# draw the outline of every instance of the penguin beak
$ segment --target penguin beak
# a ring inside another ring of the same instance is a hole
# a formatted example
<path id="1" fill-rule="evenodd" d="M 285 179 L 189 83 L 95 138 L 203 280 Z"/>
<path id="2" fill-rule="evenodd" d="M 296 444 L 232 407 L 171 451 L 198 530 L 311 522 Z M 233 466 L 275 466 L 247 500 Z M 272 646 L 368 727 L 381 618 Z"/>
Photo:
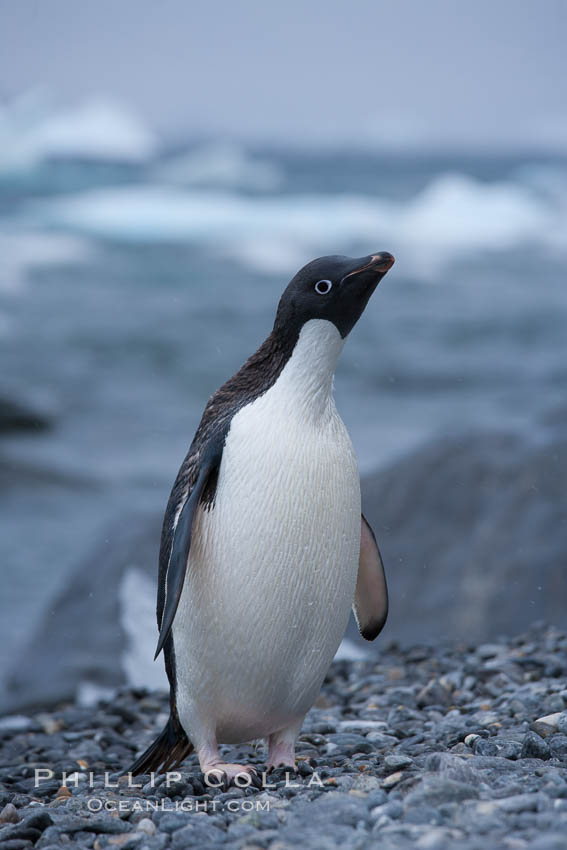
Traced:
<path id="1" fill-rule="evenodd" d="M 392 266 L 395 258 L 388 252 L 381 252 L 356 260 L 349 261 L 348 266 L 344 269 L 345 273 L 341 281 L 339 289 L 342 294 L 342 303 L 345 311 L 345 336 L 352 328 L 362 314 L 369 300 L 382 278 Z M 347 314 L 350 320 L 346 322 Z"/>
<path id="2" fill-rule="evenodd" d="M 364 272 L 375 272 L 379 274 L 378 282 L 393 265 L 395 261 L 393 255 L 387 252 L 380 252 L 355 261 L 355 267 L 344 275 L 341 281 L 341 285 L 349 278 Z"/>

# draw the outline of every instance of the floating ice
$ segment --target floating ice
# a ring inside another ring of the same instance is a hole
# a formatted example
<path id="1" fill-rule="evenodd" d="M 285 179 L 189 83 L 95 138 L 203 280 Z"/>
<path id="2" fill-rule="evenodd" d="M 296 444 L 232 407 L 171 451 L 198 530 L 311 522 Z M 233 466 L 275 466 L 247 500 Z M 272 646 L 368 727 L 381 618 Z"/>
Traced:
<path id="1" fill-rule="evenodd" d="M 264 158 L 253 157 L 236 144 L 227 142 L 216 142 L 170 158 L 156 166 L 152 174 L 156 181 L 183 186 L 214 186 L 226 188 L 242 188 L 263 191 L 272 191 L 278 188 L 284 179 L 281 170 L 273 163 Z"/>
<path id="2" fill-rule="evenodd" d="M 66 234 L 49 234 L 34 232 L 13 232 L 0 230 L 0 256 L 3 260 L 0 264 L 0 293 L 16 292 L 22 288 L 29 270 L 39 268 L 85 262 L 91 255 L 91 247 L 88 241 L 78 236 Z"/>
<path id="3" fill-rule="evenodd" d="M 113 161 L 142 162 L 154 153 L 155 144 L 152 135 L 131 112 L 114 102 L 101 98 L 89 100 L 73 108 L 58 109 L 49 104 L 45 97 L 28 95 L 0 108 L 0 174 L 11 175 L 29 171 L 42 161 L 51 158 L 74 158 Z"/>
<path id="4" fill-rule="evenodd" d="M 404 203 L 363 195 L 279 195 L 248 197 L 229 192 L 193 191 L 157 186 L 143 186 L 92 190 L 37 207 L 39 223 L 109 239 L 134 243 L 190 241 L 211 245 L 251 267 L 274 272 L 290 271 L 314 255 L 357 247 L 361 252 L 386 246 L 404 255 L 406 266 L 419 274 L 431 274 L 461 254 L 535 246 L 550 250 L 567 250 L 567 200 L 550 200 L 521 185 L 509 182 L 484 183 L 459 174 L 445 174 L 433 180 L 423 191 Z"/>

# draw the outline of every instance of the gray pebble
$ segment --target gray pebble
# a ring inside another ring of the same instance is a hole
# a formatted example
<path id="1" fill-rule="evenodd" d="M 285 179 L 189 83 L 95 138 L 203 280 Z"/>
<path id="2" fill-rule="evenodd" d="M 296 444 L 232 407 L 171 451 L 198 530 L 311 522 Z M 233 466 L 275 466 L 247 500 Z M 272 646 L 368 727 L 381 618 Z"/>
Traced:
<path id="1" fill-rule="evenodd" d="M 497 743 L 498 749 L 498 756 L 502 758 L 511 759 L 520 759 L 523 748 L 523 744 L 519 741 L 506 741 Z"/>
<path id="2" fill-rule="evenodd" d="M 21 819 L 16 808 L 11 803 L 7 803 L 4 807 L 0 813 L 0 825 L 12 823 L 18 823 Z"/>
<path id="3" fill-rule="evenodd" d="M 212 844 L 224 842 L 226 839 L 226 833 L 213 824 L 210 824 L 202 819 L 198 822 L 189 821 L 183 828 L 173 833 L 170 846 L 175 850 L 187 850 L 188 847 L 207 847 Z M 242 836 L 236 835 L 235 838 L 244 837 L 250 833 L 246 832 Z"/>
<path id="4" fill-rule="evenodd" d="M 406 801 L 412 805 L 425 803 L 437 804 L 445 802 L 458 802 L 469 799 L 478 797 L 479 793 L 478 788 L 472 785 L 458 781 L 435 776 L 426 776 L 418 784 L 406 797 Z"/>
<path id="5" fill-rule="evenodd" d="M 366 803 L 369 809 L 375 808 L 375 807 L 383 805 L 388 799 L 388 795 L 382 788 L 377 788 L 368 794 L 366 798 Z"/>
<path id="6" fill-rule="evenodd" d="M 48 812 L 44 811 L 32 812 L 17 823 L 7 825 L 0 829 L 0 848 L 6 842 L 12 840 L 19 840 L 30 841 L 35 844 L 41 836 L 42 832 L 54 823 L 52 818 Z"/>
<path id="7" fill-rule="evenodd" d="M 442 822 L 442 818 L 438 808 L 432 805 L 422 804 L 409 806 L 405 814 L 405 822 L 408 823 L 417 824 L 440 825 Z"/>
<path id="8" fill-rule="evenodd" d="M 149 839 L 145 839 L 137 845 L 137 850 L 165 850 L 165 848 L 169 846 L 169 836 L 165 834 L 156 834 Z M 209 850 L 215 850 L 212 846 Z M 58 849 L 62 850 L 62 848 Z"/>
<path id="9" fill-rule="evenodd" d="M 287 850 L 298 845 L 308 850 L 356 850 L 374 843 L 387 850 L 493 850 L 507 840 L 515 850 L 564 850 L 567 820 L 567 690 L 559 691 L 558 670 L 567 670 L 567 634 L 537 626 L 527 637 L 514 638 L 486 647 L 422 646 L 414 650 L 385 646 L 378 661 L 342 662 L 332 668 L 323 687 L 321 706 L 309 712 L 298 748 L 298 774 L 288 787 L 281 776 L 269 790 L 231 788 L 227 791 L 204 788 L 195 755 L 182 765 L 182 779 L 167 788 L 163 779 L 152 789 L 148 775 L 137 779 L 145 788 L 105 792 L 101 779 L 104 769 L 119 772 L 151 739 L 150 729 L 158 730 L 168 709 L 166 694 L 124 689 L 97 711 L 75 706 L 56 711 L 44 711 L 23 728 L 0 734 L 0 824 L 8 802 L 4 825 L 0 827 L 0 850 L 4 838 L 38 850 L 72 848 L 111 850 L 161 850 L 199 846 L 212 850 Z M 84 758 L 97 777 L 95 790 L 84 788 L 84 778 L 68 800 L 54 800 L 61 781 L 55 778 L 34 789 L 34 765 L 76 772 L 78 758 Z M 87 814 L 87 796 L 161 803 L 172 810 Z M 243 746 L 226 749 L 227 761 L 252 761 L 262 769 L 265 752 Z M 206 813 L 175 811 L 175 803 L 186 798 L 218 807 Z M 547 714 L 554 714 L 553 725 L 537 726 Z M 9 837 L 14 827 L 29 837 Z M 316 774 L 325 784 L 310 783 Z M 254 808 L 269 803 L 269 810 Z"/>
<path id="10" fill-rule="evenodd" d="M 29 805 L 31 801 L 31 799 L 28 795 L 17 793 L 13 795 L 11 800 L 12 804 L 17 808 L 21 808 L 25 807 Z"/>
<path id="11" fill-rule="evenodd" d="M 561 832 L 556 832 L 552 834 L 544 835 L 536 837 L 530 844 L 530 850 L 565 850 L 566 843 L 565 840 L 565 831 Z"/>
<path id="12" fill-rule="evenodd" d="M 552 758 L 557 758 L 563 762 L 567 762 L 567 734 L 557 734 L 550 737 L 547 741 Z"/>
<path id="13" fill-rule="evenodd" d="M 0 718 L 0 733 L 17 732 L 26 732 L 38 727 L 33 719 L 27 716 L 21 715 L 8 715 Z"/>
<path id="14" fill-rule="evenodd" d="M 351 796 L 334 791 L 315 800 L 306 811 L 308 817 L 321 823 L 340 824 L 349 824 L 354 827 L 359 823 L 369 821 L 368 808 L 364 799 Z"/>
<path id="15" fill-rule="evenodd" d="M 515 813 L 527 811 L 538 811 L 545 799 L 541 794 L 519 794 L 498 800 L 498 804 L 499 808 L 506 812 Z"/>
<path id="16" fill-rule="evenodd" d="M 404 812 L 404 807 L 400 801 L 396 800 L 383 804 L 373 808 L 370 813 L 371 818 L 375 821 L 384 816 L 392 820 L 401 818 Z"/>
<path id="17" fill-rule="evenodd" d="M 181 829 L 186 826 L 191 813 L 187 812 L 159 811 L 154 814 L 153 821 L 159 831 L 170 834 L 177 830 Z"/>
<path id="18" fill-rule="evenodd" d="M 387 769 L 392 770 L 400 770 L 413 764 L 413 759 L 410 757 L 402 753 L 394 753 L 386 756 L 384 759 L 384 764 Z"/>
<path id="19" fill-rule="evenodd" d="M 375 750 L 373 743 L 363 736 L 350 733 L 338 733 L 336 734 L 329 734 L 328 739 L 329 743 L 334 744 L 337 749 L 343 752 L 347 755 L 352 755 L 358 753 L 373 753 Z"/>
<path id="20" fill-rule="evenodd" d="M 495 742 L 491 740 L 487 740 L 479 736 L 473 743 L 473 752 L 477 755 L 490 757 L 499 755 L 499 748 Z"/>
<path id="21" fill-rule="evenodd" d="M 451 691 L 437 679 L 433 679 L 417 694 L 417 705 L 421 708 L 434 705 L 445 706 L 451 704 Z"/>
<path id="22" fill-rule="evenodd" d="M 529 758 L 546 760 L 550 758 L 551 755 L 549 746 L 544 739 L 540 737 L 537 733 L 530 731 L 525 735 L 521 752 L 521 758 Z"/>
<path id="23" fill-rule="evenodd" d="M 372 743 L 376 749 L 390 749 L 398 743 L 398 739 L 394 736 L 377 732 L 371 732 L 366 735 L 366 740 Z"/>

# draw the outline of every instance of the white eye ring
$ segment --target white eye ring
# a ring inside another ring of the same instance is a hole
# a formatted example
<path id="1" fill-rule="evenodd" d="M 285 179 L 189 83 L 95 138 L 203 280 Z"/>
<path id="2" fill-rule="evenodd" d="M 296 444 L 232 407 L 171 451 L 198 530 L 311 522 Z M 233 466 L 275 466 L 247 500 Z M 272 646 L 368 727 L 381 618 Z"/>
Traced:
<path id="1" fill-rule="evenodd" d="M 325 279 L 324 280 L 318 281 L 315 285 L 315 290 L 318 294 L 322 295 L 326 295 L 331 291 L 332 287 L 332 281 Z"/>

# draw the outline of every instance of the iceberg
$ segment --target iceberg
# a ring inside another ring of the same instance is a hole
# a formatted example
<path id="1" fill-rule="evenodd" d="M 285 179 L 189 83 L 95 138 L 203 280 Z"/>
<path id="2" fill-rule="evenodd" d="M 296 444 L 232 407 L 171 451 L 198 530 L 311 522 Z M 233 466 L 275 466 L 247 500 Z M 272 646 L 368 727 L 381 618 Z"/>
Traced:
<path id="1" fill-rule="evenodd" d="M 43 161 L 55 158 L 75 158 L 87 160 L 140 163 L 148 159 L 155 151 L 156 143 L 152 133 L 127 109 L 113 101 L 101 98 L 94 98 L 69 108 L 55 108 L 45 96 L 30 94 L 17 99 L 8 105 L 0 106 L 0 174 L 8 175 L 25 173 L 33 169 Z"/>
<path id="2" fill-rule="evenodd" d="M 251 268 L 276 274 L 292 270 L 313 256 L 355 247 L 362 253 L 382 243 L 404 256 L 407 269 L 419 276 L 433 276 L 444 265 L 465 254 L 535 246 L 550 253 L 567 252 L 567 200 L 542 197 L 529 187 L 511 181 L 486 183 L 461 174 L 442 174 L 412 198 L 402 201 L 357 194 L 279 194 L 248 196 L 236 192 L 149 185 L 94 189 L 35 206 L 36 224 L 125 243 L 193 242 L 220 250 Z"/>
<path id="3" fill-rule="evenodd" d="M 155 167 L 152 175 L 156 181 L 181 186 L 209 186 L 250 189 L 258 191 L 273 191 L 279 188 L 283 181 L 281 170 L 272 162 L 265 158 L 254 157 L 233 142 L 216 142 L 169 158 Z"/>

